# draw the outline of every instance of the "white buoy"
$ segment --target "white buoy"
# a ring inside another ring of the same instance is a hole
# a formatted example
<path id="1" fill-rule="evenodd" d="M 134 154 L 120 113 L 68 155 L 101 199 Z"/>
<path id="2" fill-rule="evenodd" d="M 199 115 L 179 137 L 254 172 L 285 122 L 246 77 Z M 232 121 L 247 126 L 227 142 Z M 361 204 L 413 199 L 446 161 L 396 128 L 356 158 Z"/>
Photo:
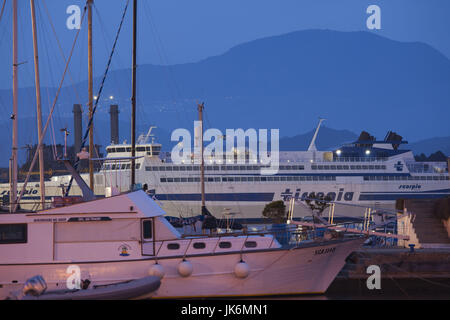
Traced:
<path id="1" fill-rule="evenodd" d="M 245 278 L 249 275 L 250 271 L 248 264 L 242 261 L 241 261 L 235 265 L 234 272 L 237 278 Z"/>
<path id="2" fill-rule="evenodd" d="M 151 276 L 156 276 L 160 278 L 161 279 L 163 278 L 165 274 L 163 266 L 157 263 L 156 263 L 150 267 L 148 273 Z"/>
<path id="3" fill-rule="evenodd" d="M 193 267 L 191 263 L 188 261 L 184 260 L 179 264 L 177 269 L 179 274 L 183 277 L 187 277 L 191 275 L 193 271 Z"/>

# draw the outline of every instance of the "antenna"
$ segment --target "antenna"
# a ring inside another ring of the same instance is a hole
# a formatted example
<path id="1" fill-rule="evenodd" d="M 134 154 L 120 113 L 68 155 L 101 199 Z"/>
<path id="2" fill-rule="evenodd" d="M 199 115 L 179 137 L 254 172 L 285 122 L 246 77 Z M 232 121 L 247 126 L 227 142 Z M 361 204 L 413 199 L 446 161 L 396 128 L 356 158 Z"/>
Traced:
<path id="1" fill-rule="evenodd" d="M 321 124 L 324 120 L 327 120 L 324 118 L 320 118 L 319 116 L 319 122 L 315 131 L 314 135 L 308 148 L 308 151 L 317 151 L 317 149 L 315 145 L 315 142 L 320 128 Z"/>

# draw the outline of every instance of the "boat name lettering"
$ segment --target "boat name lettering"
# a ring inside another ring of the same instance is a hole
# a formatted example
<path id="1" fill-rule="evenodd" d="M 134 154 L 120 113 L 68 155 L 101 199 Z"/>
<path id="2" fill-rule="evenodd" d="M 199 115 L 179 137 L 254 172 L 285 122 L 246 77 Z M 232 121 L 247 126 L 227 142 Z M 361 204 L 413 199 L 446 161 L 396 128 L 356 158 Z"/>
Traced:
<path id="1" fill-rule="evenodd" d="M 65 222 L 68 220 L 65 218 L 36 218 L 38 219 L 34 219 L 33 222 Z"/>
<path id="2" fill-rule="evenodd" d="M 334 247 L 330 248 L 328 248 L 315 250 L 315 255 L 325 254 L 332 253 L 334 252 L 336 248 Z"/>
<path id="3" fill-rule="evenodd" d="M 69 218 L 68 222 L 81 222 L 98 221 L 109 221 L 113 220 L 109 217 L 71 217 L 73 218 Z"/>
<path id="4" fill-rule="evenodd" d="M 303 200 L 308 198 L 323 197 L 325 196 L 330 198 L 330 201 L 342 201 L 340 200 L 348 201 L 353 201 L 354 192 L 344 192 L 344 188 L 340 188 L 338 192 L 327 192 L 329 193 L 321 192 L 305 192 L 301 193 L 301 189 L 296 189 L 295 193 L 288 187 L 285 191 L 280 194 L 283 201 L 288 201 L 293 198 L 296 200 Z"/>
<path id="5" fill-rule="evenodd" d="M 410 185 L 401 185 L 400 184 L 399 189 L 403 189 L 412 190 L 421 189 L 422 186 L 418 184 L 412 184 Z"/>

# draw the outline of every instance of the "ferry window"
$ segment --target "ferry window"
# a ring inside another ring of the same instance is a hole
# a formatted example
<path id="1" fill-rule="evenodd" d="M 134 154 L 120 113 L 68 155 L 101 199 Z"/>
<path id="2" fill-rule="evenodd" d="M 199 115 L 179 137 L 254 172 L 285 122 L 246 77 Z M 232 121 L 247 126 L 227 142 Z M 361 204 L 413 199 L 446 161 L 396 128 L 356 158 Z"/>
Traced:
<path id="1" fill-rule="evenodd" d="M 350 168 L 351 170 L 355 170 L 356 168 L 356 166 L 355 165 L 351 165 Z"/>
<path id="2" fill-rule="evenodd" d="M 131 168 L 131 164 L 129 163 L 126 164 L 126 169 L 130 169 Z"/>
<path id="3" fill-rule="evenodd" d="M 196 249 L 204 249 L 206 246 L 207 245 L 203 242 L 197 242 L 193 244 L 193 248 Z"/>
<path id="4" fill-rule="evenodd" d="M 241 178 L 240 177 L 236 177 L 234 178 L 236 182 L 240 182 L 241 180 Z"/>
<path id="5" fill-rule="evenodd" d="M 312 165 L 311 168 L 313 170 L 317 170 L 317 165 Z"/>
<path id="6" fill-rule="evenodd" d="M 193 170 L 192 166 L 187 166 L 186 169 L 186 171 L 192 171 Z"/>
<path id="7" fill-rule="evenodd" d="M 167 182 L 173 182 L 173 178 L 167 178 Z"/>
<path id="8" fill-rule="evenodd" d="M 338 165 L 337 168 L 338 170 L 342 170 L 343 168 L 343 166 L 342 165 Z"/>
<path id="9" fill-rule="evenodd" d="M 261 181 L 267 181 L 267 177 L 261 177 Z"/>
<path id="10" fill-rule="evenodd" d="M 256 248 L 257 246 L 257 242 L 255 241 L 246 241 L 245 243 L 245 247 L 248 248 Z"/>
<path id="11" fill-rule="evenodd" d="M 439 180 L 439 177 L 437 176 L 433 176 L 433 180 Z"/>
<path id="12" fill-rule="evenodd" d="M 368 182 L 369 178 L 368 176 L 364 176 L 363 178 L 366 182 L 367 180 Z"/>
<path id="13" fill-rule="evenodd" d="M 178 166 L 174 166 L 173 169 L 173 171 L 179 171 L 179 167 Z"/>
<path id="14" fill-rule="evenodd" d="M 254 181 L 260 181 L 260 177 L 254 177 Z"/>
<path id="15" fill-rule="evenodd" d="M 246 166 L 240 166 L 240 170 L 245 171 L 246 170 Z"/>
<path id="16" fill-rule="evenodd" d="M 199 166 L 193 166 L 193 170 L 195 171 L 199 171 Z"/>
<path id="17" fill-rule="evenodd" d="M 381 169 L 386 170 L 386 166 L 384 164 L 383 166 L 382 164 Z"/>
<path id="18" fill-rule="evenodd" d="M 162 182 L 166 182 L 166 178 L 160 178 L 161 183 Z"/>
<path id="19" fill-rule="evenodd" d="M 214 180 L 216 182 L 220 182 L 221 180 L 221 178 L 219 177 L 215 177 Z"/>
<path id="20" fill-rule="evenodd" d="M 111 166 L 111 170 L 115 170 L 116 169 L 116 165 L 114 164 L 112 165 Z"/>
<path id="21" fill-rule="evenodd" d="M 172 167 L 170 166 L 166 166 L 165 169 L 167 171 L 172 171 Z"/>
<path id="22" fill-rule="evenodd" d="M 174 178 L 174 182 L 180 182 L 180 178 Z"/>
<path id="23" fill-rule="evenodd" d="M 280 177 L 280 181 L 286 181 L 287 180 L 286 177 Z"/>
<path id="24" fill-rule="evenodd" d="M 159 171 L 165 171 L 165 167 L 164 166 L 160 166 L 162 167 L 159 167 Z"/>
<path id="25" fill-rule="evenodd" d="M 127 147 L 126 150 L 127 152 L 131 152 L 131 147 Z"/>
<path id="26" fill-rule="evenodd" d="M 126 164 L 122 164 L 121 166 L 121 170 L 124 170 L 126 168 Z"/>
<path id="27" fill-rule="evenodd" d="M 211 177 L 208 177 L 207 180 L 207 182 L 212 182 L 215 180 Z"/>
<path id="28" fill-rule="evenodd" d="M 145 147 L 138 147 L 137 146 L 136 151 L 141 152 L 145 151 Z"/>
<path id="29" fill-rule="evenodd" d="M 319 180 L 322 181 L 324 180 L 324 177 L 323 176 L 319 176 Z"/>
<path id="30" fill-rule="evenodd" d="M 105 165 L 105 170 L 110 170 L 111 166 L 112 165 L 109 164 Z"/>
<path id="31" fill-rule="evenodd" d="M 290 176 L 288 176 L 287 179 L 287 181 L 293 181 L 293 178 Z"/>
<path id="32" fill-rule="evenodd" d="M 135 169 L 138 169 L 140 168 L 140 163 L 139 163 L 138 164 L 137 163 L 135 167 L 137 168 Z"/>
<path id="33" fill-rule="evenodd" d="M 285 170 L 286 168 L 287 167 L 283 165 L 278 168 L 281 170 Z"/>
<path id="34" fill-rule="evenodd" d="M 347 165 L 343 165 L 343 169 L 345 170 L 349 170 L 349 166 Z"/>
<path id="35" fill-rule="evenodd" d="M 234 177 L 229 177 L 228 180 L 230 182 L 234 181 Z"/>
<path id="36" fill-rule="evenodd" d="M 181 182 L 187 182 L 187 178 L 181 178 Z"/>
<path id="37" fill-rule="evenodd" d="M 182 166 L 180 166 L 179 169 L 181 171 L 185 171 L 186 169 L 186 167 Z"/>
<path id="38" fill-rule="evenodd" d="M 142 228 L 143 238 L 146 239 L 151 239 L 152 237 L 152 221 L 150 220 L 144 220 L 142 224 Z"/>
<path id="39" fill-rule="evenodd" d="M 279 177 L 274 177 L 274 181 L 280 181 Z"/>
<path id="40" fill-rule="evenodd" d="M 250 182 L 255 180 L 254 179 L 253 177 L 248 177 L 248 181 Z"/>
<path id="41" fill-rule="evenodd" d="M 367 165 L 363 165 L 362 168 L 362 169 L 367 170 L 368 168 L 368 166 Z"/>
<path id="42" fill-rule="evenodd" d="M 227 167 L 225 166 L 221 166 L 221 170 L 224 171 L 228 170 L 227 169 Z"/>
<path id="43" fill-rule="evenodd" d="M 180 247 L 179 243 L 169 243 L 167 246 L 168 249 L 171 250 L 178 250 Z"/>
<path id="44" fill-rule="evenodd" d="M 121 148 L 116 148 L 116 152 L 125 152 L 125 148 L 123 147 L 119 147 Z"/>
<path id="45" fill-rule="evenodd" d="M 24 243 L 28 242 L 27 241 L 27 224 L 0 224 L 0 244 Z"/>
<path id="46" fill-rule="evenodd" d="M 213 169 L 215 171 L 219 171 L 219 166 L 214 166 Z"/>
<path id="47" fill-rule="evenodd" d="M 299 166 L 299 170 L 304 170 L 304 166 Z"/>
<path id="48" fill-rule="evenodd" d="M 307 176 L 306 179 L 308 181 L 312 181 L 312 177 L 311 176 Z"/>
<path id="49" fill-rule="evenodd" d="M 324 166 L 322 165 L 318 165 L 318 169 L 321 170 L 325 169 L 324 168 Z"/>
<path id="50" fill-rule="evenodd" d="M 146 171 L 151 171 L 151 167 L 147 166 L 145 168 Z"/>
<path id="51" fill-rule="evenodd" d="M 332 165 L 330 166 L 331 170 L 336 170 L 336 166 L 334 165 Z"/>
<path id="52" fill-rule="evenodd" d="M 223 182 L 226 182 L 227 180 L 226 176 L 225 178 L 224 176 L 222 179 Z"/>
<path id="53" fill-rule="evenodd" d="M 317 176 L 313 176 L 313 181 L 318 181 L 318 177 Z"/>
<path id="54" fill-rule="evenodd" d="M 376 166 L 373 165 L 369 165 L 369 170 L 371 170 L 376 169 L 374 167 Z"/>
<path id="55" fill-rule="evenodd" d="M 188 182 L 194 182 L 194 178 L 188 178 Z"/>
<path id="56" fill-rule="evenodd" d="M 109 151 L 109 153 L 113 153 L 116 152 L 115 148 L 110 148 Z"/>
<path id="57" fill-rule="evenodd" d="M 231 242 L 225 241 L 223 241 L 219 243 L 219 247 L 222 249 L 226 249 L 231 248 L 232 245 Z"/>
<path id="58" fill-rule="evenodd" d="M 385 181 L 389 180 L 388 176 L 383 176 L 383 180 Z"/>
<path id="59" fill-rule="evenodd" d="M 200 178 L 199 177 L 195 177 L 197 178 L 194 178 L 195 183 L 196 182 L 200 182 Z"/>
<path id="60" fill-rule="evenodd" d="M 248 181 L 247 180 L 247 177 L 241 177 L 241 181 L 244 182 Z"/>
<path id="61" fill-rule="evenodd" d="M 361 165 L 357 165 L 356 168 L 357 170 L 361 170 L 362 166 Z"/>
<path id="62" fill-rule="evenodd" d="M 252 170 L 259 170 L 259 166 L 252 166 Z"/>

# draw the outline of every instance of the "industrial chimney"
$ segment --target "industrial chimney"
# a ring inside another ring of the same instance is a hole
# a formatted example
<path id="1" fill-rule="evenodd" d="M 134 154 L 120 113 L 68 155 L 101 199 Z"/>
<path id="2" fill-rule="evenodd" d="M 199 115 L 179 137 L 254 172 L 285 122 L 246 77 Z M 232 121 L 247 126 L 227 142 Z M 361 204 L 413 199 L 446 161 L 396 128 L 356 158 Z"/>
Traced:
<path id="1" fill-rule="evenodd" d="M 110 105 L 110 118 L 111 138 L 111 143 L 114 144 L 118 144 L 119 142 L 119 132 L 118 113 L 119 115 L 118 105 Z"/>
<path id="2" fill-rule="evenodd" d="M 73 108 L 74 120 L 74 152 L 75 154 L 79 152 L 80 152 L 82 141 L 82 112 L 81 105 L 79 104 L 74 104 Z"/>

